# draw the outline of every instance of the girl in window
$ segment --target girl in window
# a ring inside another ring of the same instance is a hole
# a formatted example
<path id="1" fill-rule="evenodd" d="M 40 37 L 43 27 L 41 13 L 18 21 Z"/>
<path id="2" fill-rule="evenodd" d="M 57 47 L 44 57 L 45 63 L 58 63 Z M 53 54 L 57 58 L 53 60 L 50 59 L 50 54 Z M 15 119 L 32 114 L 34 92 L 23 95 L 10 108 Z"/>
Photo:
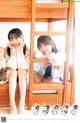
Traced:
<path id="1" fill-rule="evenodd" d="M 55 44 L 51 38 L 52 37 L 46 36 L 40 36 L 37 40 L 37 46 L 39 50 L 40 51 L 35 51 L 35 58 L 44 58 L 44 57 L 48 59 L 49 63 L 45 63 L 35 64 L 34 67 L 34 81 L 38 81 L 37 82 L 41 81 L 45 81 L 46 80 L 47 82 L 50 77 L 50 80 L 55 82 L 59 82 L 63 80 L 63 72 L 64 68 L 63 65 L 64 67 L 63 63 L 65 62 L 66 56 L 65 52 L 62 51 L 57 49 Z M 45 79 L 46 78 L 48 79 Z"/>

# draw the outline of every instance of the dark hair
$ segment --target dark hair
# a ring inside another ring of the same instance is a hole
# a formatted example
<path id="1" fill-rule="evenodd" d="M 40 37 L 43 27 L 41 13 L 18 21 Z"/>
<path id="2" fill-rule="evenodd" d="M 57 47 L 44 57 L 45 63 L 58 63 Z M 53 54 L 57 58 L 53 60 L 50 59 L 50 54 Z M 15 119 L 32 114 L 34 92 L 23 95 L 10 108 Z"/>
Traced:
<path id="1" fill-rule="evenodd" d="M 23 36 L 23 34 L 21 30 L 17 28 L 13 28 L 15 29 L 11 29 L 8 34 L 8 38 L 10 41 L 10 36 L 21 37 Z"/>
<path id="2" fill-rule="evenodd" d="M 55 44 L 51 38 L 50 36 L 40 36 L 37 40 L 37 44 L 38 50 L 40 45 L 40 44 L 49 45 L 53 46 L 52 47 L 52 52 L 57 53 L 57 49 Z"/>
<path id="3" fill-rule="evenodd" d="M 23 52 L 25 56 L 26 52 L 27 48 L 26 43 L 23 48 Z M 10 49 L 11 48 L 7 47 L 7 53 L 10 57 L 11 53 L 10 55 Z"/>
<path id="4" fill-rule="evenodd" d="M 21 30 L 17 28 L 13 28 L 15 29 L 11 29 L 8 34 L 8 36 L 9 42 L 12 35 L 13 39 L 14 37 L 18 38 L 17 37 L 21 38 L 19 37 L 23 37 L 23 34 Z M 23 51 L 24 55 L 25 55 L 27 47 L 26 44 L 25 44 L 23 48 Z M 10 49 L 11 48 L 7 47 L 7 52 L 10 57 Z M 24 39 L 23 40 L 24 42 Z"/>

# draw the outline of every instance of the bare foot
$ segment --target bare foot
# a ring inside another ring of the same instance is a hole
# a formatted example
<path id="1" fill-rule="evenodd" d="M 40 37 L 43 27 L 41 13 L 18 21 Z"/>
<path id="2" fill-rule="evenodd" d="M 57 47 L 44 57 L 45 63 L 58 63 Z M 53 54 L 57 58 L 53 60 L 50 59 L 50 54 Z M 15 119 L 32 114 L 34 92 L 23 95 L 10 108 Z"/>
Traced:
<path id="1" fill-rule="evenodd" d="M 17 114 L 17 110 L 16 107 L 10 107 L 10 114 Z"/>
<path id="2" fill-rule="evenodd" d="M 22 114 L 25 115 L 26 114 L 26 110 L 24 109 L 19 109 L 18 114 Z"/>

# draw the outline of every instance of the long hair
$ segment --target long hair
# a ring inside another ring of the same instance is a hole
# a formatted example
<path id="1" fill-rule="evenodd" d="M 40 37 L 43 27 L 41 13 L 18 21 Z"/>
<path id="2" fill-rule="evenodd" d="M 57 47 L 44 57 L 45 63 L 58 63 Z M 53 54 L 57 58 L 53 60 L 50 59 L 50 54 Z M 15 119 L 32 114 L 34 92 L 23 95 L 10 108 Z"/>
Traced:
<path id="1" fill-rule="evenodd" d="M 55 44 L 51 38 L 50 36 L 40 36 L 37 40 L 37 46 L 39 50 L 40 44 L 49 45 L 53 46 L 52 47 L 52 52 L 57 53 L 57 49 Z"/>
<path id="2" fill-rule="evenodd" d="M 23 48 L 23 52 L 25 56 L 26 52 L 27 48 L 26 43 Z M 7 54 L 10 56 L 11 55 L 10 50 L 9 46 L 8 48 L 7 46 Z"/>
<path id="3" fill-rule="evenodd" d="M 13 37 L 17 38 L 18 37 L 23 39 L 24 42 L 24 37 L 22 31 L 20 29 L 16 28 L 15 28 L 11 30 L 10 30 L 8 34 L 8 39 L 10 42 L 11 38 L 15 38 Z M 27 47 L 26 44 L 25 44 L 23 48 L 23 51 L 24 55 L 25 55 Z M 11 48 L 7 47 L 7 53 L 10 57 L 10 49 Z"/>

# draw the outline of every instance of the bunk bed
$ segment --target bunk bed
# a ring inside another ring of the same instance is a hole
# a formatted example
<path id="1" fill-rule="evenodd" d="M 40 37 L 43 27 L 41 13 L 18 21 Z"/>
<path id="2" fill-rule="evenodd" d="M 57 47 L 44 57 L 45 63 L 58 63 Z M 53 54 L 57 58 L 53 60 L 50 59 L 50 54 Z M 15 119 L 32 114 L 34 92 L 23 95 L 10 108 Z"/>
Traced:
<path id="1" fill-rule="evenodd" d="M 74 48 L 75 44 L 74 37 L 75 18 L 74 11 L 75 7 L 74 6 L 75 4 L 76 3 L 63 0 L 60 1 L 62 2 L 56 3 L 39 3 L 35 1 L 37 0 L 17 0 L 19 1 L 13 0 L 4 0 L 6 1 L 1 0 L 0 3 L 0 22 L 31 22 L 31 31 L 30 38 L 31 36 L 30 43 L 30 71 L 29 88 L 26 93 L 26 105 L 28 108 L 29 110 L 36 103 L 43 105 L 46 103 L 48 103 L 52 105 L 57 102 L 60 106 L 61 105 L 64 103 L 66 103 L 70 105 L 75 102 L 74 96 L 75 98 L 74 91 L 75 86 L 74 79 L 75 81 L 74 75 L 75 77 L 74 70 L 74 57 L 71 65 L 69 64 L 70 54 L 70 49 L 72 46 L 72 57 L 74 54 Z M 42 35 L 65 35 L 66 37 L 66 49 L 65 49 L 67 57 L 65 64 L 64 75 L 64 81 L 63 83 L 47 82 L 33 82 L 33 64 L 38 62 L 39 63 L 43 62 L 45 63 L 48 61 L 45 59 L 35 59 L 34 56 L 34 38 L 37 34 L 37 36 Z M 9 100 L 8 87 L 8 83 L 4 83 L 6 84 L 0 85 L 0 106 L 9 106 Z M 59 21 L 61 20 L 67 20 L 67 26 L 66 32 L 56 32 L 52 30 L 52 23 L 56 22 L 54 21 Z M 47 22 L 48 24 L 48 30 L 44 31 L 35 31 L 35 23 L 38 22 Z M 18 105 L 19 100 L 18 96 L 19 98 L 19 88 L 17 84 L 16 97 L 16 104 Z M 44 90 L 48 92 L 49 91 L 58 91 L 55 93 L 43 93 L 42 92 Z M 70 80 L 68 80 L 68 73 L 70 70 Z M 34 93 L 38 91 L 42 93 L 39 93 Z M 73 35 L 72 39 L 71 36 L 71 35 Z M 73 32 L 73 33 L 70 32 L 74 31 Z M 71 41 L 72 43 L 72 44 L 70 43 Z"/>

